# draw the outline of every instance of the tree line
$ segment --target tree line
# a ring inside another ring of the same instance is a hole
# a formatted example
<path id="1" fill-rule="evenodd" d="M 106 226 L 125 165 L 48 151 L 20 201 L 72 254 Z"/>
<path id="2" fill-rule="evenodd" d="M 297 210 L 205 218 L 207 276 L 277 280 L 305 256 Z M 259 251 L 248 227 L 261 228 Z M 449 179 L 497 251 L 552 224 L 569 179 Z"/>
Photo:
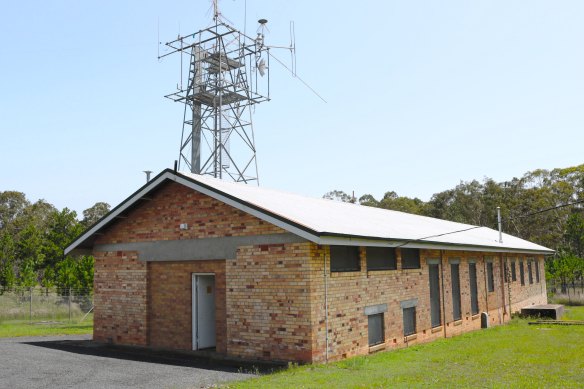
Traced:
<path id="1" fill-rule="evenodd" d="M 324 194 L 324 198 L 399 211 L 497 229 L 497 207 L 501 208 L 503 231 L 516 236 L 556 250 L 556 255 L 546 261 L 546 270 L 550 279 L 559 279 L 563 286 L 582 279 L 584 272 L 584 164 L 578 166 L 549 170 L 539 169 L 525 173 L 522 177 L 503 182 L 497 182 L 491 178 L 461 182 L 453 188 L 434 194 L 428 201 L 399 195 L 393 191 L 389 191 L 379 200 L 370 194 L 365 194 L 357 198 L 341 190 L 334 190 Z"/>
<path id="2" fill-rule="evenodd" d="M 91 290 L 93 286 L 93 270 L 94 260 L 92 256 L 64 256 L 64 249 L 89 226 L 93 224 L 109 211 L 110 207 L 107 203 L 99 202 L 84 211 L 82 220 L 78 220 L 76 212 L 66 208 L 59 210 L 51 204 L 43 200 L 31 203 L 23 193 L 15 191 L 0 192 L 0 293 L 17 288 L 26 289 L 38 286 L 53 288 Z"/>

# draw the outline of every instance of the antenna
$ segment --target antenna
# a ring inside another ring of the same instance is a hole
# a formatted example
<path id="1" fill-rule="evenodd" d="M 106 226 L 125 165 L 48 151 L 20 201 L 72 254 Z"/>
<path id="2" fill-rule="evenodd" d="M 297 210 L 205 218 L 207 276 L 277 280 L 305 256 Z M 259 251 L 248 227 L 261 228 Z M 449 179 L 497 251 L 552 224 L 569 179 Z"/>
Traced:
<path id="1" fill-rule="evenodd" d="M 184 169 L 196 174 L 205 174 L 238 182 L 258 182 L 256 151 L 252 119 L 252 112 L 255 105 L 269 100 L 269 58 L 264 40 L 267 19 L 260 19 L 257 37 L 249 37 L 227 23 L 220 13 L 217 0 L 213 0 L 213 22 L 211 26 L 192 34 L 179 36 L 174 40 L 165 44 L 171 50 L 159 58 L 177 53 L 181 58 L 181 78 L 176 91 L 164 96 L 184 105 L 183 124 L 178 163 L 178 170 Z M 188 56 L 188 63 L 182 64 L 183 55 Z"/>

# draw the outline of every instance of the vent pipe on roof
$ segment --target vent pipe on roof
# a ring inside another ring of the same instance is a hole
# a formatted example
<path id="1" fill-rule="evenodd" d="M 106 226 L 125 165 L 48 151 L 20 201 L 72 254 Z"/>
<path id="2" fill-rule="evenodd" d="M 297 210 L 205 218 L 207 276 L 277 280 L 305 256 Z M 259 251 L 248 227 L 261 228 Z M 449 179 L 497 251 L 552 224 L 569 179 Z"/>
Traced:
<path id="1" fill-rule="evenodd" d="M 144 171 L 143 171 L 146 175 L 146 182 L 148 183 L 150 180 L 151 175 L 152 171 L 148 170 Z"/>
<path id="2" fill-rule="evenodd" d="M 498 205 L 497 210 L 498 227 L 499 235 L 499 243 L 503 243 L 502 236 L 502 230 L 501 213 L 501 209 Z"/>

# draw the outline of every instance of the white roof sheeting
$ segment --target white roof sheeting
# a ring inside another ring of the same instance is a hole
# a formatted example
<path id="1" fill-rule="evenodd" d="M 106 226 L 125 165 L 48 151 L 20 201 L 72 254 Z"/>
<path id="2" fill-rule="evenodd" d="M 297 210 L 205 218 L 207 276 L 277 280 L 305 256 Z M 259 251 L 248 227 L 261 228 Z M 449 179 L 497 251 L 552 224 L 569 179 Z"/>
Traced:
<path id="1" fill-rule="evenodd" d="M 95 233 L 148 192 L 169 179 L 178 182 L 283 228 L 318 244 L 336 244 L 394 246 L 500 252 L 516 252 L 552 254 L 553 250 L 507 234 L 503 234 L 503 243 L 499 243 L 499 232 L 490 228 L 475 226 L 400 212 L 323 199 L 307 197 L 291 193 L 217 179 L 210 177 L 181 172 L 177 173 L 170 170 L 165 170 L 87 231 L 68 247 L 66 253 L 81 245 Z"/>

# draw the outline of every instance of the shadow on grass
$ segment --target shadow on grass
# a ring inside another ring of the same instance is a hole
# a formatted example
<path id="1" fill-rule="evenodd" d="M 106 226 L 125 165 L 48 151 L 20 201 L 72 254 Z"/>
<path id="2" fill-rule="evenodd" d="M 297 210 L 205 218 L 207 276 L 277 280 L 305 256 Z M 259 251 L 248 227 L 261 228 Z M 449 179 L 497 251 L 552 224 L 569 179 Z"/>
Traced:
<path id="1" fill-rule="evenodd" d="M 94 342 L 90 340 L 59 340 L 55 341 L 31 341 L 22 343 L 33 346 L 53 349 L 72 353 L 116 359 L 194 368 L 226 372 L 241 373 L 264 374 L 275 372 L 285 367 L 281 364 L 261 362 L 251 362 L 227 358 L 211 352 L 197 352 L 162 350 L 157 350 L 139 347 L 112 345 Z"/>

